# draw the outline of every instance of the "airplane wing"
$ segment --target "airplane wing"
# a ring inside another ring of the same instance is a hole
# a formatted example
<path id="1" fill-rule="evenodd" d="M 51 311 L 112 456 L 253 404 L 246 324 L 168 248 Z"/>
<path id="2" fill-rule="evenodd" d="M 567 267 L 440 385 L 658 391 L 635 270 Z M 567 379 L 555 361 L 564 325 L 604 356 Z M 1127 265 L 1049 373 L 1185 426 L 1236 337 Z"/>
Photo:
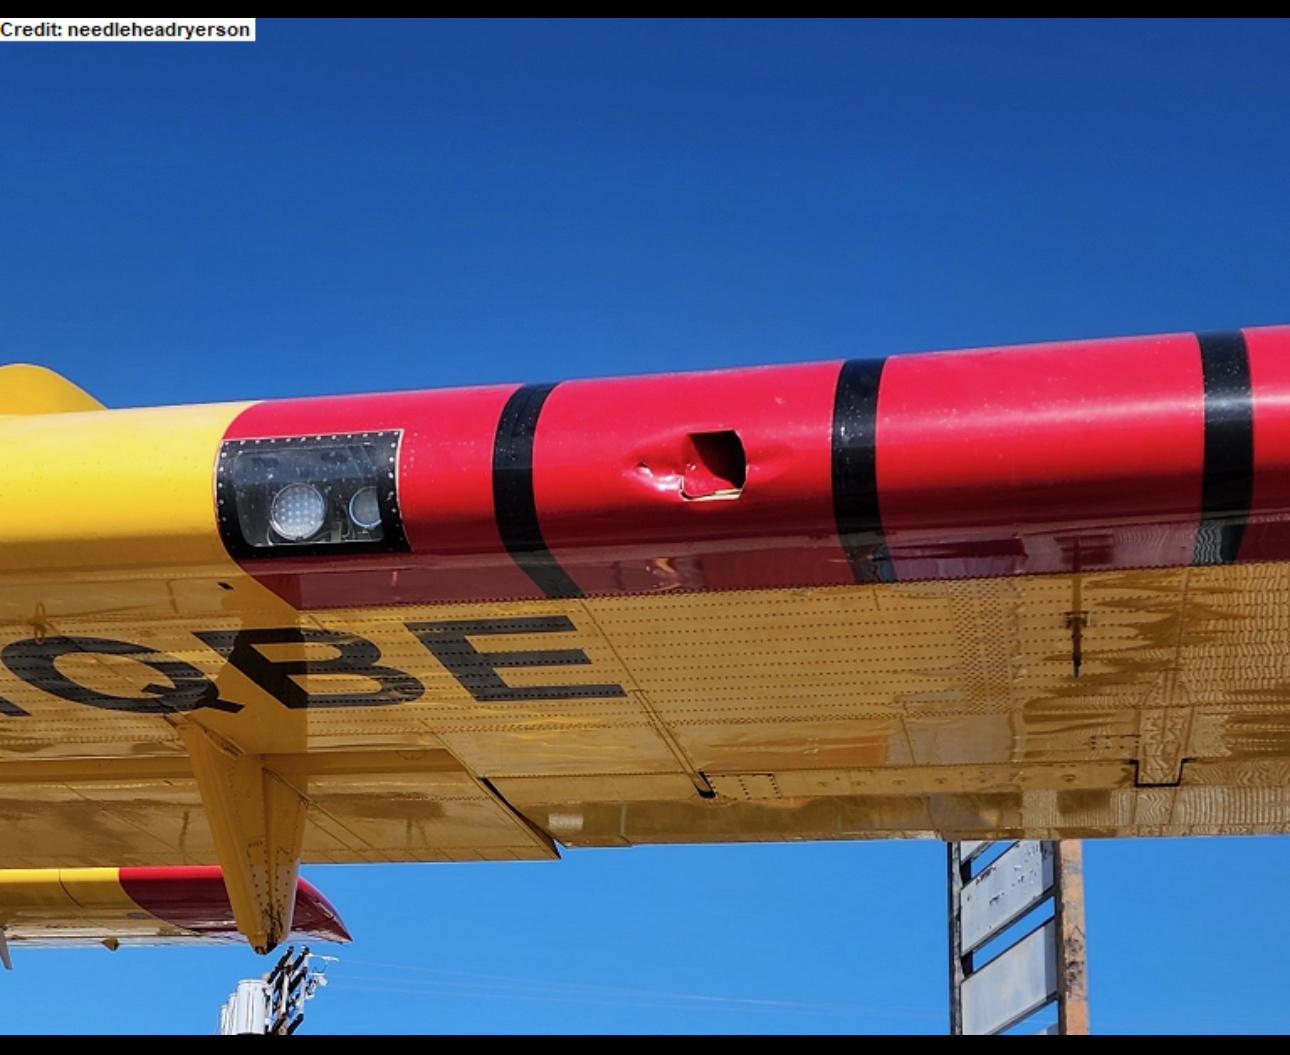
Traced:
<path id="1" fill-rule="evenodd" d="M 233 404 L 106 410 L 70 384 L 26 366 L 0 372 L 0 866 L 27 868 L 221 864 L 239 929 L 261 951 L 289 933 L 298 863 L 542 859 L 559 847 L 675 842 L 937 836 L 944 839 L 1284 832 L 1290 824 L 1290 663 L 1285 646 L 1290 590 L 1290 327 L 888 357 L 693 374 Z"/>
<path id="2" fill-rule="evenodd" d="M 66 946 L 104 945 L 113 951 L 122 945 L 171 945 L 220 944 L 241 940 L 219 867 L 185 867 L 126 868 L 0 869 L 0 955 L 8 969 L 7 945 Z M 292 937 L 338 942 L 351 941 L 349 933 L 329 901 L 309 881 L 299 879 L 295 890 Z"/>

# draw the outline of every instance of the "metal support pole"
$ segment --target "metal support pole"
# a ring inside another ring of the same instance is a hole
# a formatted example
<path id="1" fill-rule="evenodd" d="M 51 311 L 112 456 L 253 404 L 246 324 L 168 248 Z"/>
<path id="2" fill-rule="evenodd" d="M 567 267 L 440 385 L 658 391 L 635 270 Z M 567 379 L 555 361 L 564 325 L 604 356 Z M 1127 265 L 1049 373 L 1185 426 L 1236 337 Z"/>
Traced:
<path id="1" fill-rule="evenodd" d="M 1089 1023 L 1086 970 L 1082 846 L 1079 840 L 1063 840 L 1055 844 L 1056 858 L 1055 914 L 1058 940 L 1058 1031 L 1060 1035 L 1089 1035 Z"/>
<path id="2" fill-rule="evenodd" d="M 962 986 L 965 978 L 961 934 L 961 900 L 963 880 L 960 843 L 948 843 L 947 848 L 948 858 L 949 928 L 950 1035 L 961 1035 L 963 1030 L 962 1013 Z"/>

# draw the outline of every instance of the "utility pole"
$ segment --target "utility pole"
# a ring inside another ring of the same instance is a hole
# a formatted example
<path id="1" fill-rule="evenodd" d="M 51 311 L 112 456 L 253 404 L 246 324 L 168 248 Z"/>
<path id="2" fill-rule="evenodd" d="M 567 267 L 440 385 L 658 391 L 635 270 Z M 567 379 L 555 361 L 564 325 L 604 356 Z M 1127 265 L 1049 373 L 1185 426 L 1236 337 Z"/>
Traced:
<path id="1" fill-rule="evenodd" d="M 308 946 L 301 946 L 298 953 L 293 945 L 288 947 L 271 971 L 259 980 L 241 980 L 220 1011 L 220 1035 L 292 1035 L 304 1021 L 303 1005 L 326 983 L 325 970 L 327 964 L 336 958 L 311 955 Z M 322 966 L 316 969 L 311 966 L 313 960 L 323 961 Z"/>
<path id="2" fill-rule="evenodd" d="M 262 980 L 249 979 L 240 981 L 228 1000 L 220 1009 L 219 1024 L 219 1035 L 264 1035 L 268 1033 L 269 1013 L 269 996 L 267 984 Z"/>
<path id="3" fill-rule="evenodd" d="M 954 1035 L 996 1035 L 1011 1031 L 1047 1035 L 1085 1035 L 1089 1032 L 1085 954 L 1082 847 L 1078 840 L 1046 841 L 952 842 L 948 847 L 950 971 L 950 1032 Z"/>

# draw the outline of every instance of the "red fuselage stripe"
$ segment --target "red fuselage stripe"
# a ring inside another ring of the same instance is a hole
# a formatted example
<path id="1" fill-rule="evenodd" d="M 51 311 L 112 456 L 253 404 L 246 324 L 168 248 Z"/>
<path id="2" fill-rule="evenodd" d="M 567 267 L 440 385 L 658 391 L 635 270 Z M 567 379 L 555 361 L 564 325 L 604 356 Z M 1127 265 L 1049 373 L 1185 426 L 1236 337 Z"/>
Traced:
<path id="1" fill-rule="evenodd" d="M 821 585 L 1154 567 L 1286 557 L 1290 539 L 1290 327 L 1223 335 L 1182 334 L 677 375 L 260 403 L 243 412 L 227 435 L 244 438 L 401 429 L 398 495 L 411 553 L 244 560 L 243 567 L 299 608 Z"/>
<path id="2" fill-rule="evenodd" d="M 124 867 L 119 870 L 119 881 L 127 896 L 141 908 L 167 923 L 204 935 L 237 935 L 237 929 L 219 866 L 161 866 L 157 867 Z M 317 889 L 304 880 L 298 880 L 292 933 L 335 941 L 349 941 L 350 937 L 335 909 Z"/>

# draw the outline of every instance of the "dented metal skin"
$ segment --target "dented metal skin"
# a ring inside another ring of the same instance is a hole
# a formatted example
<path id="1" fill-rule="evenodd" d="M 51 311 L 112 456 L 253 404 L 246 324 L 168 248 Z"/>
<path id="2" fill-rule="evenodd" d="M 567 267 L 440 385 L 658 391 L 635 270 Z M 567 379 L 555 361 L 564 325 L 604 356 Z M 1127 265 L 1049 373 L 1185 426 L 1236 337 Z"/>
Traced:
<path id="1" fill-rule="evenodd" d="M 1290 327 L 933 354 L 660 377 L 175 408 L 104 410 L 66 383 L 23 366 L 0 369 L 0 866 L 19 868 L 221 864 L 240 931 L 261 950 L 290 932 L 298 863 L 553 858 L 559 847 L 712 841 L 910 837 L 980 839 L 1286 832 L 1290 827 Z M 397 552 L 295 556 L 286 548 L 234 560 L 221 537 L 215 478 L 223 442 L 398 432 L 397 507 L 407 545 Z"/>

